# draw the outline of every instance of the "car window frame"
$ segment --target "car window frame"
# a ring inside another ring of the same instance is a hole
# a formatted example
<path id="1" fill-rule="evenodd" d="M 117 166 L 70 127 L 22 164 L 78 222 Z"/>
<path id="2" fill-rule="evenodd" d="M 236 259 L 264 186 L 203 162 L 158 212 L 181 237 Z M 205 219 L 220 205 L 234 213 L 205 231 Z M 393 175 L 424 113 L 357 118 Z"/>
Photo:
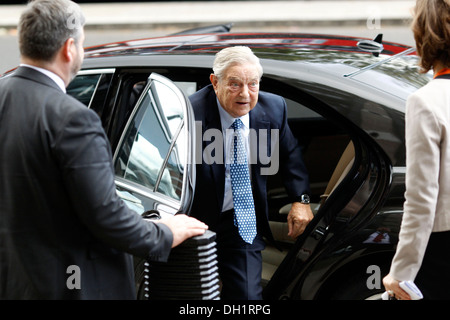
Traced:
<path id="1" fill-rule="evenodd" d="M 171 80 L 157 73 L 154 72 L 149 75 L 146 86 L 137 100 L 122 132 L 113 156 L 113 164 L 115 165 L 128 129 L 132 122 L 139 108 L 142 101 L 149 92 L 154 81 L 158 81 L 169 87 L 175 93 L 182 104 L 184 116 L 183 119 L 183 125 L 179 126 L 173 140 L 171 142 L 158 172 L 158 177 L 157 182 L 152 189 L 140 184 L 115 175 L 116 184 L 119 188 L 128 190 L 155 201 L 159 208 L 163 208 L 163 213 L 175 214 L 181 212 L 188 214 L 192 201 L 195 177 L 195 168 L 192 151 L 195 142 L 194 125 L 195 121 L 193 111 L 189 101 L 184 92 Z M 186 147 L 184 169 L 181 194 L 179 201 L 158 191 L 158 187 L 163 173 L 173 152 L 175 147 L 180 141 L 180 139 L 185 139 Z M 157 114 L 162 110 L 160 105 L 154 107 Z M 151 98 L 156 101 L 150 91 Z M 184 136 L 179 135 L 184 131 Z"/>
<path id="2" fill-rule="evenodd" d="M 102 76 L 106 74 L 113 76 L 117 68 L 102 68 L 100 69 L 84 69 L 79 71 L 76 75 L 74 79 L 79 76 L 99 75 L 96 85 L 90 98 L 89 104 L 86 106 L 90 109 L 93 101 L 97 92 L 98 88 L 99 85 L 102 80 Z"/>

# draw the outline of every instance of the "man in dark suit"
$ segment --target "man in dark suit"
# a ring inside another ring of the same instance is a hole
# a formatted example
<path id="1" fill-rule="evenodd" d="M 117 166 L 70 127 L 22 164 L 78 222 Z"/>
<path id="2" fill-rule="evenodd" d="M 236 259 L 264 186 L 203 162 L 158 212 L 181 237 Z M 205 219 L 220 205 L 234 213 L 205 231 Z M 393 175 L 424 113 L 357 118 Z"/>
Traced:
<path id="1" fill-rule="evenodd" d="M 240 46 L 223 49 L 216 56 L 213 68 L 214 73 L 210 76 L 211 84 L 190 96 L 197 123 L 197 142 L 201 142 L 196 155 L 201 155 L 201 159 L 197 159 L 196 174 L 196 187 L 191 215 L 208 224 L 211 229 L 217 232 L 219 271 L 222 282 L 222 299 L 262 299 L 262 290 L 260 285 L 262 265 L 261 251 L 265 245 L 263 237 L 273 241 L 268 221 L 267 194 L 266 186 L 268 175 L 281 170 L 287 191 L 293 203 L 292 208 L 288 216 L 289 235 L 294 238 L 301 234 L 313 216 L 309 203 L 309 183 L 307 171 L 303 163 L 300 148 L 287 123 L 287 110 L 285 101 L 281 96 L 259 91 L 259 83 L 262 76 L 262 68 L 258 59 L 249 48 Z M 247 160 L 233 176 L 235 163 L 234 154 L 246 154 Z M 239 140 L 242 133 L 243 148 L 239 144 Z M 239 130 L 234 124 L 238 118 Z"/>
<path id="2" fill-rule="evenodd" d="M 19 37 L 22 65 L 10 76 L 0 81 L 0 299 L 135 299 L 134 272 L 131 254 L 154 260 L 166 260 L 172 248 L 191 236 L 202 234 L 207 226 L 195 219 L 182 215 L 156 223 L 146 221 L 138 214 L 128 209 L 116 194 L 110 146 L 98 115 L 65 93 L 65 88 L 79 69 L 83 60 L 84 18 L 78 5 L 69 0 L 36 0 L 28 5 L 19 21 Z"/>

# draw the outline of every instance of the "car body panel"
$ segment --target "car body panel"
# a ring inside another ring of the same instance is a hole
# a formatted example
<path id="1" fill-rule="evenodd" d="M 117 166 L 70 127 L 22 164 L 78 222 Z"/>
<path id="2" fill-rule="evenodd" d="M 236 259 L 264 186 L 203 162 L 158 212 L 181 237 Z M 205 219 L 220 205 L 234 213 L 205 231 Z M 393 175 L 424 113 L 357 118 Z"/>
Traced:
<path id="1" fill-rule="evenodd" d="M 368 266 L 377 265 L 384 273 L 395 250 L 402 213 L 405 174 L 404 123 L 405 101 L 411 93 L 429 81 L 429 75 L 419 75 L 416 65 L 417 59 L 412 48 L 395 44 L 383 44 L 385 49 L 378 57 L 357 48 L 357 42 L 362 39 L 321 35 L 267 34 L 208 34 L 180 36 L 126 42 L 88 49 L 84 67 L 148 68 L 170 76 L 176 73 L 185 73 L 187 77 L 205 77 L 200 87 L 207 84 L 215 53 L 224 47 L 234 45 L 249 45 L 260 58 L 265 72 L 260 89 L 281 94 L 288 99 L 300 101 L 311 110 L 343 127 L 355 145 L 355 164 L 333 194 L 321 208 L 305 231 L 288 250 L 285 257 L 265 286 L 264 295 L 265 299 L 331 299 L 347 296 L 339 293 L 339 289 L 345 290 L 349 275 L 358 274 L 358 283 L 367 276 Z M 390 243 L 376 244 L 367 242 L 367 237 L 381 229 L 389 229 Z"/>
<path id="2" fill-rule="evenodd" d="M 364 298 L 377 295 L 382 288 L 368 288 L 366 281 L 370 275 L 367 271 L 373 265 L 385 274 L 395 251 L 403 208 L 405 185 L 404 111 L 407 97 L 430 80 L 430 74 L 419 74 L 414 49 L 400 44 L 383 43 L 383 50 L 379 55 L 366 52 L 358 48 L 358 42 L 369 39 L 324 35 L 281 33 L 226 33 L 188 34 L 120 42 L 87 48 L 80 76 L 98 73 L 106 74 L 90 85 L 95 87 L 87 105 L 99 112 L 115 155 L 123 140 L 123 133 L 132 116 L 121 114 L 121 109 L 140 104 L 128 101 L 130 87 L 139 82 L 151 83 L 148 78 L 151 74 L 158 73 L 170 79 L 183 90 L 189 120 L 192 111 L 186 98 L 194 85 L 194 91 L 208 84 L 215 53 L 226 46 L 249 45 L 260 59 L 265 70 L 260 89 L 282 95 L 288 103 L 289 123 L 304 152 L 304 159 L 310 173 L 314 200 L 322 203 L 304 233 L 294 241 L 282 239 L 276 241 L 279 246 L 285 249 L 274 264 L 272 272 L 264 282 L 264 298 L 269 299 L 315 299 Z M 117 178 L 118 190 L 129 205 L 137 210 L 160 209 L 164 212 L 188 212 L 195 185 L 194 169 L 190 167 L 183 183 L 187 196 L 175 201 Z M 283 226 L 286 217 L 280 208 L 286 205 L 286 196 L 280 189 L 282 182 L 279 176 L 269 178 L 268 194 L 271 222 Z M 344 149 L 352 142 L 354 156 L 340 182 L 326 201 L 319 199 Z M 193 156 L 195 148 L 194 134 L 190 132 L 186 141 L 189 159 L 194 163 Z M 373 234 L 387 231 L 388 237 L 379 243 L 370 240 Z M 189 128 L 194 125 L 187 119 Z M 143 91 L 138 101 L 143 101 Z"/>

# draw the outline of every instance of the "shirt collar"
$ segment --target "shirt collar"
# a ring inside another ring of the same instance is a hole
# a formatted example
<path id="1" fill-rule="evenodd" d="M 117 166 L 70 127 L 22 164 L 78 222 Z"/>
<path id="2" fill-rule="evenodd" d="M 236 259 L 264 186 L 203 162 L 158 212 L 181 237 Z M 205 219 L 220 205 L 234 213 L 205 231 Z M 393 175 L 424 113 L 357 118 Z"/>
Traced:
<path id="1" fill-rule="evenodd" d="M 233 123 L 236 119 L 241 119 L 242 122 L 244 126 L 244 130 L 248 130 L 250 128 L 249 123 L 249 113 L 248 113 L 243 116 L 236 118 L 232 117 L 221 105 L 218 99 L 217 98 L 217 103 L 221 121 L 222 129 L 223 130 L 229 129 Z"/>
<path id="2" fill-rule="evenodd" d="M 59 76 L 52 72 L 46 69 L 38 67 L 32 65 L 24 64 L 20 64 L 20 66 L 28 67 L 38 71 L 42 73 L 47 76 L 54 81 L 61 90 L 65 93 L 66 93 L 66 89 L 64 81 Z"/>

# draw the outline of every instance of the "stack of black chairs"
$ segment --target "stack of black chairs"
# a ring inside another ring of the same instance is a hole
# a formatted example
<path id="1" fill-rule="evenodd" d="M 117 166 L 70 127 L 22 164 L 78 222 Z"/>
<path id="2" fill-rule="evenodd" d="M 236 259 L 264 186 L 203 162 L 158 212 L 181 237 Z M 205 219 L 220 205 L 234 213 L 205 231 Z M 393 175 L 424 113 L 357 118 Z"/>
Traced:
<path id="1" fill-rule="evenodd" d="M 204 234 L 187 240 L 180 245 L 172 249 L 167 263 L 146 261 L 144 270 L 145 284 L 145 295 L 150 300 L 218 300 L 220 297 L 220 289 L 217 260 L 216 235 L 214 232 L 207 230 Z"/>

